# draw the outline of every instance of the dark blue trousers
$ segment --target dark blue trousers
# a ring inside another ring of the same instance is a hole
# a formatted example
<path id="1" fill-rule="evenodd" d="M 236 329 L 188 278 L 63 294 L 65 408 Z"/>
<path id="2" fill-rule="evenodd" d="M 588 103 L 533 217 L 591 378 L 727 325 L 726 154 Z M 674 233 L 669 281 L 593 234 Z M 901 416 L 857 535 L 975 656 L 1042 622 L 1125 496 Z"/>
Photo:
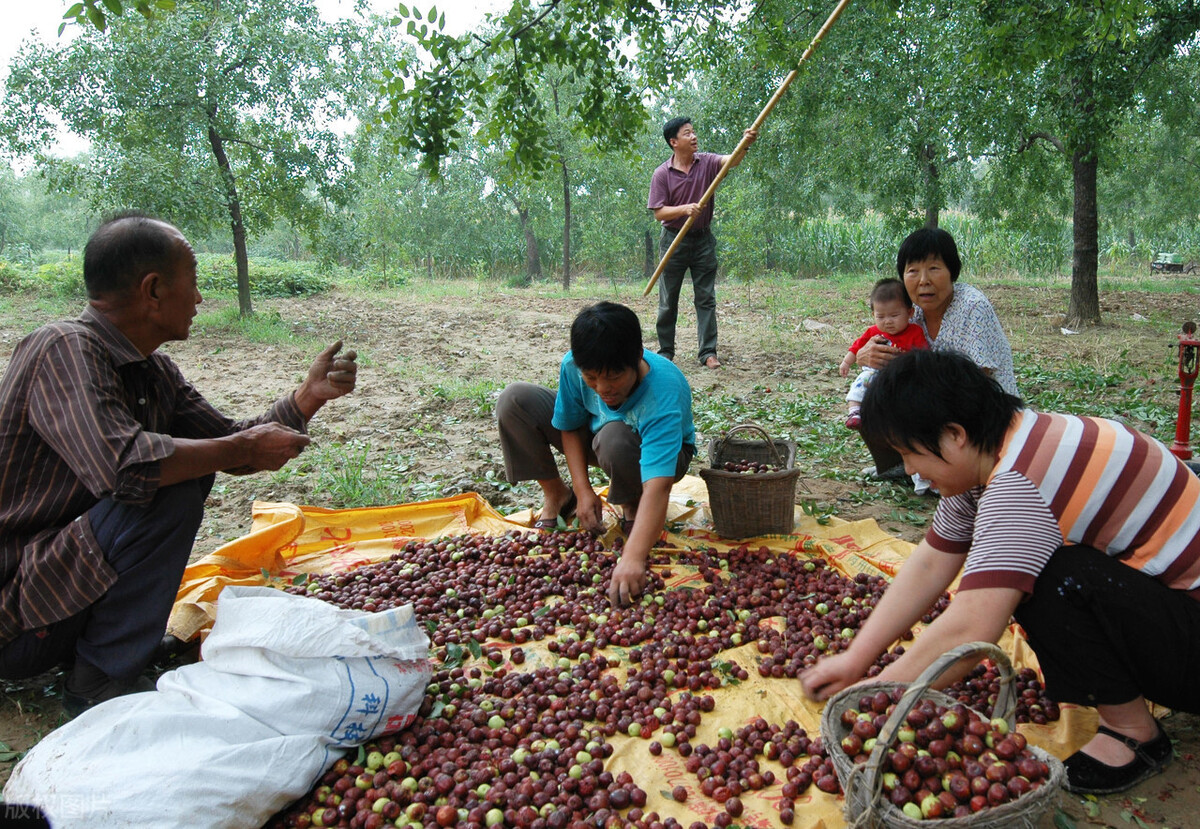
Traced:
<path id="1" fill-rule="evenodd" d="M 117 573 L 117 580 L 105 594 L 85 611 L 42 629 L 25 632 L 0 649 L 0 677 L 19 679 L 42 673 L 58 664 L 81 659 L 102 670 L 108 677 L 127 682 L 144 671 L 163 636 L 203 514 L 203 505 L 216 476 L 211 475 L 160 489 L 150 505 L 136 506 L 103 499 L 88 511 L 89 522 L 106 560 Z"/>

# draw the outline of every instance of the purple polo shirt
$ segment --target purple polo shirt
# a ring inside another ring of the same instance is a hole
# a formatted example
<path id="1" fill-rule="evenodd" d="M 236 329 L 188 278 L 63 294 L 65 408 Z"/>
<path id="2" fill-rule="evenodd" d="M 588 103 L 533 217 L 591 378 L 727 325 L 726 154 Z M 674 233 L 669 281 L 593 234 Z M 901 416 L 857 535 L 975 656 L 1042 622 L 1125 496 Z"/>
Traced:
<path id="1" fill-rule="evenodd" d="M 722 155 L 702 152 L 695 155 L 691 169 L 686 174 L 672 166 L 673 156 L 657 168 L 653 173 L 647 206 L 649 210 L 698 202 L 717 175 L 722 165 Z M 711 225 L 715 198 L 710 200 L 692 226 L 692 230 L 703 230 Z M 663 224 L 666 228 L 677 230 L 685 224 L 687 216 Z"/>

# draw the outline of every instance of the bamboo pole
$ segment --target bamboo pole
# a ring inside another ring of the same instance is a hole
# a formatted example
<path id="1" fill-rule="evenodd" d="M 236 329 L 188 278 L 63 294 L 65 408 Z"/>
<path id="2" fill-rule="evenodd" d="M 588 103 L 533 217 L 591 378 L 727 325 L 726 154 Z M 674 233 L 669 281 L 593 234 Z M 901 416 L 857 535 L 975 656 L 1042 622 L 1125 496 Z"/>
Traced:
<path id="1" fill-rule="evenodd" d="M 797 76 L 802 65 L 809 58 L 828 31 L 840 16 L 851 0 L 839 0 L 837 5 L 812 40 L 795 67 L 785 78 L 764 107 L 749 129 L 758 130 Z M 742 160 L 750 144 L 749 139 L 744 133 L 742 139 L 717 174 L 698 202 L 701 208 L 708 203 L 730 169 Z M 694 215 L 688 218 L 677 234 L 661 260 L 643 292 L 643 296 L 648 295 L 654 287 L 666 265 L 696 219 Z"/>

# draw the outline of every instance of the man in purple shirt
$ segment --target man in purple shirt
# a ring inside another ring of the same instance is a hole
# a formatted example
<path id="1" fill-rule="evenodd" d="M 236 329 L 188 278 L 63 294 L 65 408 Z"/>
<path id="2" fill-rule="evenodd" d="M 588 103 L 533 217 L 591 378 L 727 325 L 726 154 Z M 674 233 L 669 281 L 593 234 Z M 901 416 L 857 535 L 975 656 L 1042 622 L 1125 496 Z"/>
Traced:
<path id="1" fill-rule="evenodd" d="M 716 244 L 710 228 L 713 215 L 713 199 L 702 207 L 698 203 L 723 166 L 733 158 L 731 166 L 736 166 L 741 160 L 731 156 L 697 152 L 698 140 L 689 117 L 676 117 L 667 122 L 663 129 L 664 138 L 672 150 L 672 156 L 655 170 L 652 179 L 647 207 L 663 225 L 659 251 L 665 253 L 688 218 L 695 215 L 695 220 L 660 276 L 657 327 L 659 354 L 673 361 L 675 350 L 675 334 L 679 296 L 685 271 L 691 271 L 697 320 L 700 364 L 712 369 L 719 368 L 721 364 L 717 356 L 717 333 L 715 287 L 717 268 Z M 749 129 L 744 133 L 751 142 L 757 137 L 757 130 Z"/>

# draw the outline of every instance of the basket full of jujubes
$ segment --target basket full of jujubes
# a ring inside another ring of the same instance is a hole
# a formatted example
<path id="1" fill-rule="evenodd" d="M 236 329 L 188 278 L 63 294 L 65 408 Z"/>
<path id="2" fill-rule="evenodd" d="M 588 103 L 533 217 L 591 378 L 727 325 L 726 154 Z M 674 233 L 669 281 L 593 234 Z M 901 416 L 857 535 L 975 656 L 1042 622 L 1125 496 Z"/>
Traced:
<path id="1" fill-rule="evenodd" d="M 952 649 L 930 665 L 912 685 L 885 682 L 863 683 L 843 690 L 827 702 L 820 728 L 845 796 L 845 816 L 852 827 L 916 827 L 935 822 L 950 829 L 982 829 L 1033 828 L 1056 801 L 1064 773 L 1060 760 L 1032 745 L 1015 728 L 1016 698 L 1012 666 L 1004 652 L 991 643 L 975 642 Z M 930 687 L 940 675 L 963 658 L 984 655 L 999 668 L 1001 686 L 991 718 Z"/>
<path id="2" fill-rule="evenodd" d="M 701 468 L 700 475 L 705 482 L 715 530 L 724 538 L 745 538 L 769 534 L 786 534 L 792 531 L 794 524 L 795 494 L 799 470 L 794 468 L 796 449 L 795 441 L 773 440 L 762 428 L 754 424 L 739 424 L 731 428 L 723 437 L 710 439 L 708 450 L 710 466 Z M 757 433 L 761 439 L 749 439 L 734 436 L 741 431 Z"/>

